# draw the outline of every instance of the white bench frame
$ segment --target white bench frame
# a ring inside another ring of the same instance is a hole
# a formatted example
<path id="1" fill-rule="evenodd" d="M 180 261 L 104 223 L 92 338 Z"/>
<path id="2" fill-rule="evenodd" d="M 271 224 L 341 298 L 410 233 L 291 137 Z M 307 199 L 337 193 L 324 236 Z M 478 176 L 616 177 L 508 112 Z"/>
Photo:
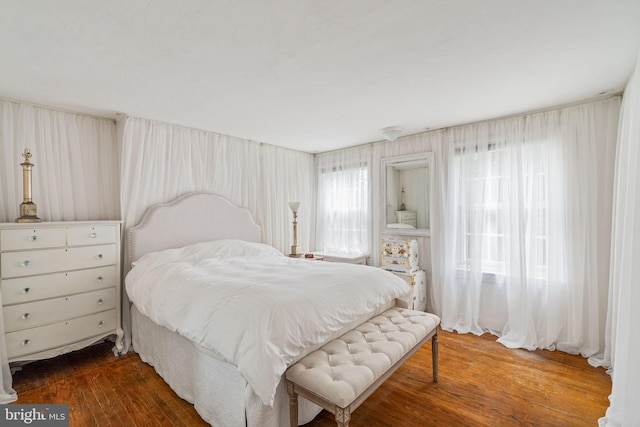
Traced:
<path id="1" fill-rule="evenodd" d="M 351 417 L 351 413 L 357 408 L 387 379 L 407 360 L 430 339 L 432 340 L 432 359 L 433 379 L 434 383 L 438 381 L 438 327 L 435 328 L 414 346 L 400 359 L 378 378 L 351 403 L 346 407 L 341 407 L 334 403 L 320 396 L 312 390 L 299 385 L 287 379 L 287 390 L 289 395 L 290 407 L 290 427 L 298 427 L 298 395 L 302 396 L 325 409 L 334 414 L 338 427 L 348 427 Z"/>

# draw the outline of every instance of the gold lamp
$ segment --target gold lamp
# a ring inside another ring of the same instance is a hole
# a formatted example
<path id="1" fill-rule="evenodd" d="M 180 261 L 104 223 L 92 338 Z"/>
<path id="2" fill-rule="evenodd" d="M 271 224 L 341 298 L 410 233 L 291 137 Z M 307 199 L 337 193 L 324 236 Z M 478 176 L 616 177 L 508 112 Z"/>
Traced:
<path id="1" fill-rule="evenodd" d="M 291 247 L 291 252 L 288 257 L 294 257 L 296 258 L 304 256 L 304 253 L 300 253 L 297 243 L 297 212 L 300 206 L 300 202 L 289 202 L 289 206 L 293 214 L 293 244 Z"/>
<path id="2" fill-rule="evenodd" d="M 25 161 L 19 165 L 21 165 L 23 169 L 23 202 L 20 206 L 20 217 L 16 219 L 16 223 L 38 223 L 43 221 L 37 216 L 37 207 L 32 200 L 32 169 L 34 165 L 29 160 L 32 156 L 29 149 L 25 148 L 23 155 Z"/>

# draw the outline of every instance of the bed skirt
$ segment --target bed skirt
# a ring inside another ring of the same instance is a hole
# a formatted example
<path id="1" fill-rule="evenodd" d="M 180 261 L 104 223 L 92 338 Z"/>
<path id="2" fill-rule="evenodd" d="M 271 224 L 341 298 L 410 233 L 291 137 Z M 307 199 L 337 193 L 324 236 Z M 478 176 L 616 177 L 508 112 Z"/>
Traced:
<path id="1" fill-rule="evenodd" d="M 237 370 L 235 366 L 224 361 L 222 357 L 163 327 L 157 325 L 132 306 L 131 312 L 133 348 L 144 362 L 150 364 L 172 389 L 183 399 L 191 403 L 202 418 L 211 425 L 218 426 L 278 427 L 289 424 L 289 403 L 285 381 L 281 381 L 276 394 L 273 408 L 264 405 Z M 323 408 L 301 398 L 299 405 L 299 425 L 310 422 Z"/>

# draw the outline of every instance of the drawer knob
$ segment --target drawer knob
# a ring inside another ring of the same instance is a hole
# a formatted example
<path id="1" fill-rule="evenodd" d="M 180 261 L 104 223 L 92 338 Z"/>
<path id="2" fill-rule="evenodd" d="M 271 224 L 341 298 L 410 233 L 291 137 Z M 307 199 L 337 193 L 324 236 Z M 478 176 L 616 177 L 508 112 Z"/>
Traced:
<path id="1" fill-rule="evenodd" d="M 97 302 L 98 305 L 103 304 L 104 301 L 103 298 L 99 298 Z"/>
<path id="2" fill-rule="evenodd" d="M 22 341 L 21 344 L 23 346 L 27 346 L 31 343 L 29 339 L 26 339 Z"/>
<path id="3" fill-rule="evenodd" d="M 27 287 L 23 289 L 23 293 L 26 294 L 28 294 L 29 293 L 31 289 L 28 287 Z"/>
<path id="4" fill-rule="evenodd" d="M 98 324 L 98 327 L 103 327 L 105 323 L 105 322 L 101 320 Z"/>
<path id="5" fill-rule="evenodd" d="M 22 266 L 27 267 L 32 263 L 28 260 L 24 260 L 22 263 Z"/>
<path id="6" fill-rule="evenodd" d="M 30 240 L 32 241 L 36 241 L 38 237 L 37 235 L 32 235 L 31 237 L 30 235 Z"/>
<path id="7" fill-rule="evenodd" d="M 22 319 L 26 320 L 30 318 L 31 316 L 31 314 L 29 313 L 25 313 L 22 315 Z"/>
<path id="8" fill-rule="evenodd" d="M 98 279 L 96 280 L 100 282 L 104 280 L 102 276 L 100 276 L 97 278 Z"/>
<path id="9" fill-rule="evenodd" d="M 96 238 L 97 236 L 98 235 L 94 232 L 90 234 L 91 239 L 92 238 Z"/>
<path id="10" fill-rule="evenodd" d="M 98 259 L 102 259 L 103 258 L 103 254 L 98 254 L 96 258 Z"/>

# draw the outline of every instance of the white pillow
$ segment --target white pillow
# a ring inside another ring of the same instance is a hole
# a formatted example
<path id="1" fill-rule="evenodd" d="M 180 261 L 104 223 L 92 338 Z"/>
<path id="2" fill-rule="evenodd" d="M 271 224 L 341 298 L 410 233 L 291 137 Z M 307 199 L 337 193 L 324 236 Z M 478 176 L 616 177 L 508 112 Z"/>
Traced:
<path id="1" fill-rule="evenodd" d="M 258 256 L 262 257 L 269 256 L 276 256 L 283 257 L 282 253 L 273 247 L 262 243 L 250 242 L 234 239 L 225 239 L 191 245 L 206 258 L 226 258 L 242 256 L 243 257 L 249 257 Z"/>
<path id="2" fill-rule="evenodd" d="M 158 266 L 171 263 L 198 263 L 202 262 L 213 263 L 217 262 L 222 263 L 232 258 L 245 257 L 285 257 L 282 253 L 273 247 L 265 244 L 244 241 L 236 239 L 225 239 L 213 241 L 203 242 L 178 248 L 175 248 L 149 253 L 132 263 L 134 267 L 131 271 L 137 275 L 144 274 L 154 269 Z"/>

